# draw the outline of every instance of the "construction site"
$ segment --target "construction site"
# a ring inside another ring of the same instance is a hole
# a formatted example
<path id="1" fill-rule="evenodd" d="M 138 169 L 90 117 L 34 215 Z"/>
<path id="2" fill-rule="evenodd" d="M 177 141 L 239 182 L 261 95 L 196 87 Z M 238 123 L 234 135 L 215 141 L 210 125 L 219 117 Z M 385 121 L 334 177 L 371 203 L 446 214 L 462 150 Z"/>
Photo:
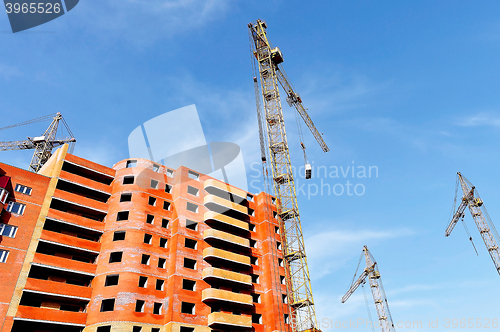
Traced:
<path id="1" fill-rule="evenodd" d="M 119 161 L 111 169 L 67 152 L 73 149 L 76 140 L 61 114 L 55 114 L 44 134 L 27 140 L 0 143 L 1 150 L 35 149 L 28 171 L 1 163 L 2 241 L 0 245 L 3 274 L 2 331 L 128 331 L 175 332 L 252 330 L 257 331 L 317 331 L 317 323 L 283 116 L 278 83 L 283 87 L 288 103 L 294 106 L 324 151 L 329 150 L 280 66 L 283 60 L 280 50 L 271 46 L 266 33 L 267 24 L 259 20 L 248 25 L 254 48 L 254 79 L 263 167 L 268 168 L 271 193 L 252 194 L 183 166 L 172 169 L 149 160 L 135 158 Z M 1 129 L 48 120 L 50 115 Z M 69 137 L 58 138 L 59 127 L 66 129 Z M 311 178 L 311 164 L 305 164 L 306 178 Z M 300 143 L 306 161 L 305 144 Z"/>
<path id="2" fill-rule="evenodd" d="M 172 166 L 157 160 L 134 156 L 114 161 L 111 167 L 78 155 L 78 144 L 81 139 L 73 134 L 70 123 L 60 112 L 13 124 L 2 123 L 1 132 L 34 124 L 50 123 L 44 132 L 27 133 L 27 139 L 0 142 L 0 152 L 26 150 L 33 152 L 30 164 L 23 169 L 10 164 L 8 160 L 0 159 L 0 269 L 3 281 L 0 285 L 0 332 L 207 332 L 211 331 L 300 332 L 318 332 L 346 327 L 325 314 L 327 306 L 365 304 L 368 314 L 366 330 L 388 332 L 399 330 L 418 331 L 399 324 L 408 318 L 392 316 L 389 306 L 392 296 L 397 297 L 396 306 L 401 313 L 400 290 L 396 290 L 394 279 L 404 279 L 404 274 L 381 273 L 377 262 L 368 247 L 378 247 L 378 242 L 367 236 L 365 244 L 348 255 L 361 254 L 352 280 L 329 285 L 337 290 L 319 303 L 313 296 L 314 272 L 308 259 L 305 237 L 307 221 L 315 216 L 299 212 L 298 181 L 314 181 L 314 164 L 308 154 L 311 148 L 318 163 L 318 152 L 332 154 L 329 147 L 337 143 L 325 140 L 330 129 L 322 123 L 315 123 L 300 95 L 284 70 L 286 55 L 271 42 L 266 21 L 259 19 L 247 24 L 250 46 L 253 90 L 257 122 L 259 161 L 262 191 L 253 192 L 234 186 L 224 172 L 222 180 L 188 165 Z M 474 185 L 458 172 L 452 213 L 439 242 L 450 236 L 456 225 L 461 222 L 476 255 L 487 256 L 494 262 L 495 274 L 500 274 L 499 235 Z M 464 222 L 468 208 L 486 248 L 476 243 Z M 385 253 L 382 270 L 398 265 L 399 253 L 394 249 L 394 260 Z M 353 271 L 352 260 L 330 269 Z M 314 198 L 308 204 L 318 209 L 343 209 L 314 203 Z M 293 112 L 297 122 L 297 131 L 287 120 Z M 323 248 L 326 253 L 340 247 L 332 239 L 331 247 Z M 380 238 L 389 242 L 393 235 L 381 234 Z M 419 328 L 434 327 L 425 320 Z M 449 252 L 456 245 L 443 242 Z M 386 291 L 382 283 L 386 277 L 390 280 Z M 365 295 L 354 293 L 361 287 Z M 483 268 L 490 272 L 494 267 L 490 265 Z"/>

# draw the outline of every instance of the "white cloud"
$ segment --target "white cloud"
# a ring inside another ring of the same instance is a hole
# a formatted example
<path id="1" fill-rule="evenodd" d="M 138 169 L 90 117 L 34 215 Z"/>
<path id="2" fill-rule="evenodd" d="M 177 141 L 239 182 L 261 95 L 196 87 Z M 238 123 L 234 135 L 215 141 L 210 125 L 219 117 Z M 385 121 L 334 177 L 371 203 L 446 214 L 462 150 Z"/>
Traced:
<path id="1" fill-rule="evenodd" d="M 443 285 L 439 285 L 421 284 L 415 284 L 411 285 L 407 285 L 401 288 L 395 288 L 391 289 L 390 294 L 394 295 L 404 293 L 412 292 L 416 292 L 431 291 L 436 289 L 440 289 L 444 286 Z"/>
<path id="2" fill-rule="evenodd" d="M 22 76 L 22 74 L 20 70 L 17 67 L 0 64 L 0 76 L 4 78 L 4 79 L 8 81 L 9 79 L 13 77 L 17 77 Z"/>
<path id="3" fill-rule="evenodd" d="M 406 144 L 422 153 L 426 153 L 430 151 L 438 151 L 446 155 L 460 155 L 466 148 L 463 141 L 458 141 L 456 134 L 451 134 L 442 128 L 448 129 L 451 133 L 453 128 L 449 128 L 437 121 L 420 124 L 403 122 L 387 117 L 360 117 L 362 116 L 340 121 L 343 126 L 355 128 L 376 134 L 378 138 L 386 136 L 395 137 L 394 141 Z"/>
<path id="4" fill-rule="evenodd" d="M 456 124 L 460 126 L 472 127 L 483 126 L 487 126 L 500 127 L 500 115 L 496 114 L 492 112 L 481 112 L 474 115 L 467 117 L 461 119 L 456 121 Z"/>
<path id="5" fill-rule="evenodd" d="M 75 151 L 72 153 L 77 156 L 88 160 L 108 167 L 112 167 L 116 163 L 121 160 L 128 158 L 128 155 L 119 155 L 119 150 L 117 150 L 115 145 L 104 141 L 94 142 L 88 140 L 84 142 L 78 142 L 75 146 Z"/>
<path id="6" fill-rule="evenodd" d="M 207 141 L 216 142 L 231 142 L 237 144 L 241 149 L 245 163 L 248 167 L 251 162 L 260 161 L 260 148 L 254 96 L 251 92 L 242 91 L 236 88 L 231 89 L 205 84 L 188 74 L 186 74 L 170 79 L 169 85 L 173 89 L 171 94 L 176 104 L 181 105 L 195 104 L 196 105 Z"/>
<path id="7" fill-rule="evenodd" d="M 132 42 L 137 45 L 146 45 L 158 40 L 171 37 L 187 31 L 200 28 L 223 17 L 229 9 L 232 0 L 128 0 L 122 1 L 109 0 L 100 2 L 79 3 L 78 10 L 74 11 L 86 28 L 91 30 L 101 38 L 106 38 L 113 41 L 123 39 Z"/>
<path id="8" fill-rule="evenodd" d="M 303 87 L 307 87 L 302 91 L 298 91 L 303 98 L 305 106 L 311 108 L 311 110 L 324 111 L 329 113 L 333 112 L 337 113 L 345 111 L 349 111 L 372 107 L 381 100 L 381 97 L 387 96 L 389 91 L 394 88 L 394 84 L 391 80 L 380 82 L 376 82 L 366 76 L 358 74 L 347 74 L 341 71 L 334 72 L 323 72 L 319 75 L 309 76 L 304 77 L 301 81 Z M 382 102 L 386 103 L 387 99 Z"/>
<path id="9" fill-rule="evenodd" d="M 361 252 L 362 246 L 368 242 L 372 243 L 384 240 L 410 236 L 415 234 L 412 230 L 405 228 L 391 230 L 381 230 L 339 231 L 323 231 L 305 239 L 310 270 L 315 279 L 320 279 L 343 267 L 345 263 Z"/>
<path id="10" fill-rule="evenodd" d="M 336 293 L 333 295 L 328 295 L 323 292 L 316 292 L 315 297 L 315 302 L 316 314 L 319 326 L 322 331 L 335 329 L 335 324 L 342 324 L 340 322 L 352 320 L 357 321 L 358 318 L 366 319 L 368 317 L 359 317 L 360 307 L 365 305 L 364 295 L 360 292 L 357 294 L 353 294 L 347 302 L 342 304 L 340 300 L 343 294 Z M 364 290 L 369 292 L 369 289 Z M 369 297 L 370 294 L 366 293 Z"/>
<path id="11" fill-rule="evenodd" d="M 479 41 L 486 43 L 498 43 L 500 40 L 500 22 L 485 22 L 482 27 L 482 31 L 478 32 L 475 36 Z"/>

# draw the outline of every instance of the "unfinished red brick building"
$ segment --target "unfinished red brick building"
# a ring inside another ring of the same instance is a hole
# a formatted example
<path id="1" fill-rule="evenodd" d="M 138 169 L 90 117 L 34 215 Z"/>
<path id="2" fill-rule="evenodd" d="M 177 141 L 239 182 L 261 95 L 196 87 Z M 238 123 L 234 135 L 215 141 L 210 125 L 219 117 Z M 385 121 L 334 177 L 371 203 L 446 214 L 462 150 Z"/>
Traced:
<path id="1" fill-rule="evenodd" d="M 109 168 L 67 153 L 67 146 L 62 146 L 37 174 L 0 163 L 0 269 L 2 276 L 0 287 L 0 332 L 63 331 L 105 332 L 110 331 L 150 332 L 261 331 L 289 331 L 284 266 L 274 198 L 264 193 L 254 195 L 187 168 L 172 169 L 144 159 L 124 160 Z"/>

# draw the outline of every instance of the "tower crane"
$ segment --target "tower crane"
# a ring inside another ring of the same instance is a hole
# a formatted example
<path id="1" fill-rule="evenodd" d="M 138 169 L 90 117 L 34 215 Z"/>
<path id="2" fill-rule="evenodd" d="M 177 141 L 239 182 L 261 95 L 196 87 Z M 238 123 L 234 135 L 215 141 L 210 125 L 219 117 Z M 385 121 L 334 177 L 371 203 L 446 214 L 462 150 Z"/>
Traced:
<path id="1" fill-rule="evenodd" d="M 481 236 L 492 259 L 495 265 L 496 270 L 500 275 L 500 254 L 498 244 L 500 239 L 495 227 L 474 185 L 473 185 L 458 171 L 455 199 L 455 202 L 452 210 L 455 211 L 458 191 L 458 187 L 460 184 L 463 194 L 463 195 L 460 205 L 454 214 L 450 223 L 445 232 L 445 236 L 448 237 L 459 220 L 463 220 L 465 216 L 465 209 L 468 207 L 471 214 L 477 226 Z M 472 242 L 472 239 L 469 234 L 469 238 Z"/>
<path id="2" fill-rule="evenodd" d="M 382 332 L 395 332 L 395 329 L 385 293 L 382 283 L 380 273 L 378 269 L 377 263 L 366 246 L 364 246 L 354 278 L 357 274 L 363 255 L 365 255 L 366 267 L 357 280 L 352 282 L 350 287 L 346 294 L 342 298 L 341 302 L 345 303 L 358 287 L 365 284 L 367 278 L 369 283 L 374 300 L 381 329 Z"/>
<path id="3" fill-rule="evenodd" d="M 263 165 L 267 161 L 265 144 L 267 140 L 267 150 L 269 155 L 273 181 L 273 188 L 278 202 L 277 206 L 280 225 L 280 233 L 285 261 L 285 282 L 289 306 L 290 327 L 292 332 L 305 331 L 317 331 L 317 323 L 301 224 L 293 175 L 279 90 L 279 84 L 284 88 L 289 106 L 294 106 L 322 148 L 326 153 L 329 149 L 304 108 L 300 97 L 292 87 L 281 65 L 283 61 L 283 56 L 279 48 L 273 48 L 267 36 L 267 24 L 260 19 L 248 24 L 254 76 L 260 139 Z M 306 164 L 306 178 L 311 178 L 311 164 Z M 262 96 L 264 112 L 260 110 Z M 301 141 L 301 146 L 305 154 L 305 145 Z M 261 89 L 261 94 L 259 94 L 259 80 Z M 268 134 L 264 137 L 263 131 Z"/>
<path id="4" fill-rule="evenodd" d="M 72 153 L 76 140 L 63 117 L 60 113 L 56 113 L 1 128 L 0 131 L 24 125 L 45 121 L 52 119 L 52 120 L 49 126 L 41 136 L 33 137 L 29 137 L 25 140 L 19 141 L 12 141 L 0 142 L 0 151 L 35 149 L 29 168 L 28 169 L 33 172 L 38 172 L 43 165 L 45 164 L 52 154 L 53 149 L 64 144 L 69 143 L 70 147 L 69 152 Z M 60 121 L 63 124 L 68 136 L 61 138 L 56 138 Z"/>

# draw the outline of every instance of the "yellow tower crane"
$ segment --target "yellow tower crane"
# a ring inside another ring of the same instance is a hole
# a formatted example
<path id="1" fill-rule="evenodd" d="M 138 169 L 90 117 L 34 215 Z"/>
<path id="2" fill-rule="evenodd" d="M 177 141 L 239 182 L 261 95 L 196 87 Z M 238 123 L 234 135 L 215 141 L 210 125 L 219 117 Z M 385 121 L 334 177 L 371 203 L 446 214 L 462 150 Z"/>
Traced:
<path id="1" fill-rule="evenodd" d="M 480 234 L 495 265 L 496 270 L 500 275 L 500 254 L 498 245 L 499 241 L 499 236 L 493 223 L 490 218 L 481 198 L 473 185 L 459 172 L 457 174 L 457 181 L 455 197 L 455 201 L 452 212 L 455 211 L 459 184 L 463 192 L 463 196 L 460 205 L 454 214 L 450 223 L 445 232 L 445 236 L 448 237 L 451 233 L 458 221 L 464 219 L 465 215 L 464 211 L 468 207 L 471 214 L 479 230 Z M 472 242 L 472 238 L 469 233 L 469 238 Z"/>
<path id="2" fill-rule="evenodd" d="M 368 279 L 371 290 L 375 303 L 380 326 L 382 332 L 395 332 L 395 329 L 385 293 L 382 283 L 380 273 L 378 269 L 377 263 L 366 246 L 364 246 L 354 278 L 357 274 L 363 255 L 365 256 L 366 266 L 362 273 L 357 280 L 352 282 L 350 287 L 346 294 L 342 298 L 341 302 L 345 303 L 348 299 L 360 285 L 362 286 L 366 283 L 366 279 Z"/>
<path id="3" fill-rule="evenodd" d="M 266 139 L 272 173 L 274 192 L 278 201 L 278 214 L 280 222 L 280 231 L 285 261 L 285 277 L 288 301 L 290 310 L 289 315 L 290 328 L 292 332 L 303 331 L 317 331 L 317 323 L 301 225 L 294 179 L 289 151 L 279 90 L 279 83 L 285 91 L 289 105 L 294 106 L 322 148 L 326 153 L 329 149 L 304 108 L 300 97 L 293 89 L 281 65 L 283 61 L 283 56 L 279 48 L 273 48 L 266 34 L 267 25 L 262 19 L 248 24 L 254 71 L 254 81 L 256 97 L 262 158 L 263 164 L 267 160 L 265 142 Z M 311 178 L 311 165 L 307 163 L 304 144 L 301 140 L 301 144 L 306 161 L 306 178 Z M 263 115 L 260 108 L 262 95 L 264 110 Z M 266 128 L 267 138 L 264 138 L 262 126 Z M 261 95 L 259 91 L 259 85 L 257 75 L 260 79 Z"/>

